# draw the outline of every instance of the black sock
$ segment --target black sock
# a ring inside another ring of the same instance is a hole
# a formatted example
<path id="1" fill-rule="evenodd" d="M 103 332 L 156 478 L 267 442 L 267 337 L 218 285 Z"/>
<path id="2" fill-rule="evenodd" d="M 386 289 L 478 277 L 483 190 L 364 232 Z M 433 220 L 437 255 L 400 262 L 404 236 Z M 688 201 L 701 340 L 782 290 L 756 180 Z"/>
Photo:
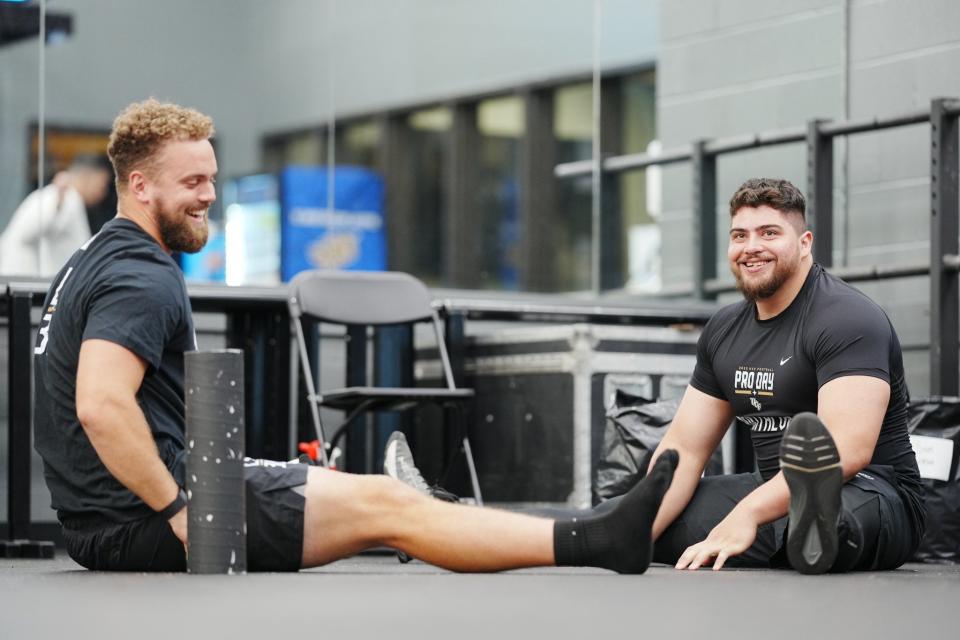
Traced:
<path id="1" fill-rule="evenodd" d="M 610 569 L 622 573 L 643 573 L 648 567 L 652 554 L 651 528 L 663 497 L 669 486 L 679 459 L 678 452 L 668 449 L 660 457 L 649 474 L 629 491 L 611 512 L 600 515 L 590 515 L 554 522 L 554 544 L 555 562 L 556 566 L 594 566 Z"/>

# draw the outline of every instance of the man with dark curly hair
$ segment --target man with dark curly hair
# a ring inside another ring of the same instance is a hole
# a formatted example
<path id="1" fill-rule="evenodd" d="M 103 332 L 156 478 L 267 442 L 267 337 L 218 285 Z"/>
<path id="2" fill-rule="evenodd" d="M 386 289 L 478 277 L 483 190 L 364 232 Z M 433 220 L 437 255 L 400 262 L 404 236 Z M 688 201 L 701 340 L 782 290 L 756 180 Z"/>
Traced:
<path id="1" fill-rule="evenodd" d="M 900 344 L 892 325 L 881 307 L 813 262 L 811 232 L 806 228 L 804 196 L 787 180 L 753 179 L 743 184 L 730 200 L 729 265 L 745 300 L 723 308 L 713 316 L 700 336 L 695 370 L 673 422 L 654 455 L 671 448 L 680 452 L 680 464 L 654 524 L 655 560 L 691 570 L 704 566 L 792 567 L 804 573 L 896 568 L 909 559 L 923 536 L 925 514 L 919 472 L 907 431 L 907 395 Z M 700 478 L 705 465 L 733 419 L 750 428 L 757 465 L 757 473 Z"/>
<path id="2" fill-rule="evenodd" d="M 184 570 L 188 504 L 184 492 L 184 422 L 183 353 L 196 348 L 190 305 L 182 275 L 170 254 L 176 251 L 197 252 L 207 240 L 207 211 L 215 199 L 216 159 L 210 140 L 213 121 L 198 111 L 152 100 L 130 105 L 115 121 L 108 146 L 118 186 L 118 213 L 102 230 L 74 254 L 52 282 L 35 348 L 36 401 L 35 440 L 71 558 L 87 568 L 105 570 L 174 571 Z M 611 511 L 558 521 L 437 501 L 387 476 L 358 476 L 303 464 L 249 460 L 244 464 L 247 490 L 248 569 L 283 571 L 324 564 L 374 546 L 387 545 L 442 567 L 462 571 L 489 571 L 541 565 L 598 566 L 625 573 L 643 573 L 650 562 L 652 522 L 678 460 L 672 451 Z"/>

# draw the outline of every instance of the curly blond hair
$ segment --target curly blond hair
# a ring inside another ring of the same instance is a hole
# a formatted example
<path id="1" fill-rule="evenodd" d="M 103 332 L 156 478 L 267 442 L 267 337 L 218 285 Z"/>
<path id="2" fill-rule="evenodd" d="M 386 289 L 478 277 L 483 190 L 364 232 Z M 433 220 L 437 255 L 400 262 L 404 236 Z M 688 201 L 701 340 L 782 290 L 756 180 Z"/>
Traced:
<path id="1" fill-rule="evenodd" d="M 196 110 L 171 103 L 165 103 L 151 98 L 144 101 L 130 104 L 115 119 L 109 140 L 107 152 L 114 169 L 118 189 L 126 187 L 131 170 L 152 170 L 154 157 L 163 144 L 170 141 L 191 140 L 206 140 L 214 135 L 213 121 L 210 117 Z"/>

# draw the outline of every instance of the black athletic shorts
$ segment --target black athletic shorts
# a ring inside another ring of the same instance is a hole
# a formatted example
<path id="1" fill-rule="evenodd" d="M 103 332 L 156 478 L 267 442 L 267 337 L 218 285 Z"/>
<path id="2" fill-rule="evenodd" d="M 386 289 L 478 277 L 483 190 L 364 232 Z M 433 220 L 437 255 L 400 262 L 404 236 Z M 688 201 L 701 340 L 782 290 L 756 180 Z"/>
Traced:
<path id="1" fill-rule="evenodd" d="M 859 528 L 865 541 L 864 552 L 854 565 L 842 567 L 835 566 L 833 570 L 871 570 L 894 569 L 910 559 L 919 544 L 922 532 L 915 531 L 905 501 L 896 488 L 897 482 L 892 468 L 884 465 L 869 465 L 844 484 L 841 495 L 842 505 L 841 519 Z M 745 497 L 763 483 L 759 473 L 703 477 L 688 506 L 664 532 L 655 544 L 653 561 L 675 565 L 686 548 L 704 540 L 715 526 Z M 726 567 L 762 567 L 789 568 L 784 548 L 788 521 L 785 517 L 759 527 L 754 544 L 745 552 L 728 560 Z"/>
<path id="2" fill-rule="evenodd" d="M 305 499 L 300 488 L 306 485 L 308 466 L 303 464 L 246 459 L 245 466 L 247 533 L 247 567 L 249 571 L 298 571 L 302 562 Z M 185 549 L 164 518 L 155 514 L 145 518 L 123 523 L 108 522 L 96 517 L 67 519 L 62 523 L 67 552 L 73 560 L 88 569 L 110 571 L 151 571 L 172 572 L 186 570 Z"/>

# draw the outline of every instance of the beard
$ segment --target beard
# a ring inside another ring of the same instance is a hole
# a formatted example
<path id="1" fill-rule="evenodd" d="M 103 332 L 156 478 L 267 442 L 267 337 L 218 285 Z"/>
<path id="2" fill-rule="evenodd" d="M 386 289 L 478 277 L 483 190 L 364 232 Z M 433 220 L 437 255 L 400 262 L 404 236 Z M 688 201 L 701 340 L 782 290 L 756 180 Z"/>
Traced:
<path id="1" fill-rule="evenodd" d="M 777 258 L 774 263 L 773 271 L 769 274 L 762 278 L 749 280 L 742 275 L 739 263 L 731 264 L 731 270 L 735 278 L 738 289 L 748 301 L 753 302 L 771 298 L 796 271 L 800 263 L 800 257 L 798 253 L 788 259 Z"/>
<path id="2" fill-rule="evenodd" d="M 173 252 L 197 253 L 206 244 L 209 233 L 209 229 L 206 219 L 202 226 L 195 226 L 187 214 L 199 211 L 205 211 L 207 207 L 191 209 L 184 209 L 179 212 L 171 211 L 161 198 L 157 203 L 155 212 L 162 241 Z"/>

